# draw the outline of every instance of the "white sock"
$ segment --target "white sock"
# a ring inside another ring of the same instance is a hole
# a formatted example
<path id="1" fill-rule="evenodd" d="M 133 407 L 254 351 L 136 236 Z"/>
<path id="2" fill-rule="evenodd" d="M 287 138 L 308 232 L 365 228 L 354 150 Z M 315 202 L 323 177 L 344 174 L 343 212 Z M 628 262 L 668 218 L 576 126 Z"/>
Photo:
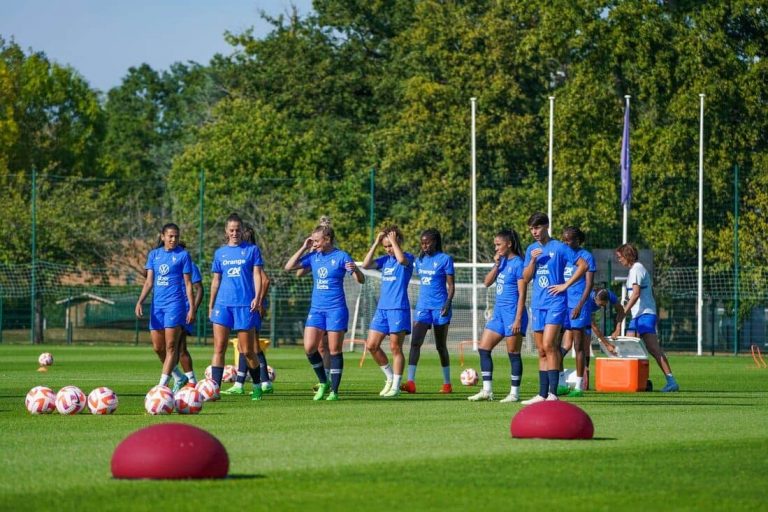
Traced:
<path id="1" fill-rule="evenodd" d="M 492 380 L 483 380 L 482 383 L 482 387 L 483 391 L 491 392 L 492 390 Z"/>
<path id="2" fill-rule="evenodd" d="M 180 372 L 178 366 L 173 369 L 172 373 L 175 381 L 179 381 L 180 380 L 184 377 L 184 373 Z"/>
<path id="3" fill-rule="evenodd" d="M 393 378 L 393 382 L 392 385 L 393 389 L 399 389 L 400 384 L 402 379 L 402 375 L 400 375 L 394 374 Z"/>
<path id="4" fill-rule="evenodd" d="M 170 375 L 166 374 L 161 374 L 161 377 L 159 383 L 160 386 L 167 386 L 168 383 L 170 379 Z"/>
<path id="5" fill-rule="evenodd" d="M 510 393 L 516 396 L 519 396 L 519 386 L 511 386 Z"/>
<path id="6" fill-rule="evenodd" d="M 380 367 L 383 372 L 385 375 L 387 380 L 392 380 L 393 378 L 393 372 L 390 364 L 386 364 L 386 365 Z"/>
<path id="7" fill-rule="evenodd" d="M 577 377 L 579 376 L 576 377 L 575 388 L 573 389 L 582 391 L 583 380 L 583 377 Z"/>
<path id="8" fill-rule="evenodd" d="M 186 372 L 185 374 L 188 379 L 189 382 L 196 385 L 197 381 L 194 371 L 189 371 L 191 372 Z"/>

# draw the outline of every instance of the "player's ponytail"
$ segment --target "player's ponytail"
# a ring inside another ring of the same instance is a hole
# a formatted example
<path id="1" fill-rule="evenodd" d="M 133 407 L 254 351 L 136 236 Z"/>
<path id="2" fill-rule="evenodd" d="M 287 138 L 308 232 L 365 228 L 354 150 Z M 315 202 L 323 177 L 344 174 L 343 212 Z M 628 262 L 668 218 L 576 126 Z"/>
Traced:
<path id="1" fill-rule="evenodd" d="M 333 245 L 335 239 L 335 234 L 331 226 L 332 222 L 330 217 L 326 216 L 321 216 L 318 223 L 316 227 L 313 231 L 313 233 L 320 233 L 323 237 L 327 237 Z"/>

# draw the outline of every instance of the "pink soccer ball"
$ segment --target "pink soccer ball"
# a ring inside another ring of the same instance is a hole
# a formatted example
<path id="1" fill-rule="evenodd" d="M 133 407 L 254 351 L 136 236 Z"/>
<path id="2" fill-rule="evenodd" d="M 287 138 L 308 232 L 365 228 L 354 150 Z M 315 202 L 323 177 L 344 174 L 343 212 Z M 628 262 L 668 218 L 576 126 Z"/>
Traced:
<path id="1" fill-rule="evenodd" d="M 195 388 L 189 387 L 184 387 L 176 393 L 174 398 L 175 402 L 175 408 L 179 414 L 196 414 L 200 412 L 203 406 L 203 399 L 200 393 Z"/>
<path id="2" fill-rule="evenodd" d="M 86 396 L 81 389 L 75 386 L 64 386 L 56 395 L 55 404 L 58 412 L 63 415 L 72 415 L 77 414 L 84 410 L 87 404 Z"/>
<path id="3" fill-rule="evenodd" d="M 460 378 L 461 383 L 466 386 L 473 386 L 477 384 L 478 380 L 478 375 L 476 371 L 471 368 L 467 368 L 461 373 Z"/>
<path id="4" fill-rule="evenodd" d="M 195 388 L 200 394 L 204 402 L 209 401 L 214 401 L 220 399 L 219 387 L 214 380 L 207 378 L 198 382 Z"/>
<path id="5" fill-rule="evenodd" d="M 30 413 L 34 415 L 51 413 L 56 407 L 55 403 L 56 399 L 56 396 L 50 388 L 43 386 L 36 386 L 27 393 L 25 400 L 25 406 Z"/>
<path id="6" fill-rule="evenodd" d="M 110 388 L 104 387 L 98 387 L 91 391 L 88 396 L 87 403 L 90 412 L 95 415 L 104 415 L 111 414 L 118 408 L 118 397 Z"/>
<path id="7" fill-rule="evenodd" d="M 162 415 L 171 414 L 174 409 L 174 396 L 171 389 L 166 386 L 162 386 L 158 385 L 150 389 L 145 396 L 144 406 L 146 411 L 152 415 Z"/>
<path id="8" fill-rule="evenodd" d="M 52 354 L 48 352 L 45 352 L 40 354 L 38 361 L 40 366 L 50 366 L 54 363 Z"/>

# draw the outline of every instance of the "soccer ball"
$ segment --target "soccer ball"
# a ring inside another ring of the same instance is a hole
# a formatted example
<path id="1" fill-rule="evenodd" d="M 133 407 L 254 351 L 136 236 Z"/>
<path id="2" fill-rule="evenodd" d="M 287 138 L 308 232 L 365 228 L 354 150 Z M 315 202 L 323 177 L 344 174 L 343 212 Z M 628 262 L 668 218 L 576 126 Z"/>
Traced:
<path id="1" fill-rule="evenodd" d="M 209 365 L 205 370 L 204 374 L 207 379 L 212 379 L 212 365 Z"/>
<path id="2" fill-rule="evenodd" d="M 560 373 L 559 378 L 558 386 L 563 387 L 574 387 L 576 383 L 577 375 L 576 370 L 565 369 Z"/>
<path id="3" fill-rule="evenodd" d="M 51 413 L 56 408 L 55 404 L 56 396 L 50 388 L 43 386 L 36 386 L 27 393 L 25 400 L 25 406 L 30 413 L 35 415 Z"/>
<path id="4" fill-rule="evenodd" d="M 84 410 L 86 406 L 86 397 L 80 388 L 73 386 L 67 386 L 60 389 L 56 396 L 55 403 L 57 411 L 63 415 L 72 415 L 77 414 Z"/>
<path id="5" fill-rule="evenodd" d="M 237 370 L 235 366 L 231 365 L 225 365 L 223 374 L 222 381 L 227 382 L 235 382 L 237 375 Z"/>
<path id="6" fill-rule="evenodd" d="M 478 375 L 476 371 L 471 368 L 467 368 L 461 373 L 460 378 L 461 383 L 466 386 L 474 386 L 478 381 Z"/>
<path id="7" fill-rule="evenodd" d="M 87 403 L 89 409 L 92 414 L 101 415 L 111 414 L 117 409 L 118 403 L 118 397 L 110 388 L 104 387 L 98 387 L 91 391 L 88 396 Z"/>
<path id="8" fill-rule="evenodd" d="M 51 353 L 45 352 L 39 355 L 38 361 L 40 366 L 51 366 L 53 363 L 53 357 Z"/>
<path id="9" fill-rule="evenodd" d="M 201 411 L 203 404 L 203 399 L 200 393 L 195 388 L 185 387 L 177 392 L 174 398 L 176 411 L 180 414 L 196 414 Z"/>
<path id="10" fill-rule="evenodd" d="M 147 412 L 152 415 L 163 415 L 172 413 L 174 409 L 174 397 L 170 388 L 158 385 L 149 390 L 145 397 L 144 405 Z"/>
<path id="11" fill-rule="evenodd" d="M 196 387 L 197 390 L 200 394 L 204 402 L 207 401 L 214 401 L 219 399 L 219 387 L 214 380 L 207 378 L 206 379 L 199 381 Z"/>
<path id="12" fill-rule="evenodd" d="M 274 369 L 270 366 L 267 366 L 268 377 L 270 381 L 270 382 L 274 382 L 276 377 L 276 373 Z"/>

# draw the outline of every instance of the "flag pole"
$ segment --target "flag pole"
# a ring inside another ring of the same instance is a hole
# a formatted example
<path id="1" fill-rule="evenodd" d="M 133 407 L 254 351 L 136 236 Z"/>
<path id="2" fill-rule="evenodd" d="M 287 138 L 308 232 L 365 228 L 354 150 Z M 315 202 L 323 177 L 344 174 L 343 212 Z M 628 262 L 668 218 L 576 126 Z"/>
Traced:
<path id="1" fill-rule="evenodd" d="M 628 243 L 628 225 L 629 205 L 630 201 L 629 198 L 622 198 L 623 206 L 623 216 L 622 239 L 622 244 Z M 628 125 L 625 128 L 625 133 L 628 140 L 628 133 L 629 129 L 628 124 L 629 123 L 628 116 L 631 95 L 625 95 L 627 118 L 624 122 Z M 627 139 L 626 143 L 627 147 L 626 152 L 629 157 L 629 142 Z M 629 162 L 627 162 L 622 164 L 629 166 Z M 625 143 L 623 140 L 623 146 Z"/>
<path id="2" fill-rule="evenodd" d="M 477 222 L 476 199 L 476 107 L 477 99 L 472 96 L 471 100 L 471 186 L 472 204 L 471 208 L 472 240 L 472 330 L 473 351 L 477 351 L 478 347 L 477 332 L 478 334 L 478 320 L 477 316 L 478 304 L 477 279 Z"/>
<path id="3" fill-rule="evenodd" d="M 621 178 L 622 182 L 621 199 L 623 207 L 622 238 L 622 244 L 628 244 L 628 226 L 629 206 L 631 198 L 631 176 L 630 172 L 631 168 L 630 147 L 629 141 L 630 109 L 630 95 L 625 95 L 625 113 L 621 155 Z M 621 301 L 623 305 L 626 301 L 627 293 L 626 283 L 622 285 Z M 621 330 L 621 335 L 624 336 L 626 332 L 626 321 L 622 319 Z"/>
<path id="4" fill-rule="evenodd" d="M 554 104 L 555 96 L 549 96 L 549 143 L 548 166 L 548 214 L 550 229 L 550 233 L 552 233 L 554 229 L 552 208 L 553 202 L 553 138 L 554 133 L 553 129 L 554 119 Z"/>
<path id="5" fill-rule="evenodd" d="M 705 94 L 699 94 L 700 100 L 699 152 L 699 181 L 698 214 L 698 272 L 697 295 L 697 355 L 702 355 L 703 337 L 703 189 L 704 175 L 703 164 L 704 142 L 704 108 Z"/>

